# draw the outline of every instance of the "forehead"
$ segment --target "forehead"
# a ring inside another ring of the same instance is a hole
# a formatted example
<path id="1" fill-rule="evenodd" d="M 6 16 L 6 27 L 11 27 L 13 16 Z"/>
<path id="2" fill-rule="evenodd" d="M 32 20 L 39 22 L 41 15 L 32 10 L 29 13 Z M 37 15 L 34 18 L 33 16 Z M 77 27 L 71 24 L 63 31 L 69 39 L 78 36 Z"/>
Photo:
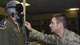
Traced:
<path id="1" fill-rule="evenodd" d="M 52 22 L 56 22 L 56 17 L 52 17 L 52 21 L 51 19 Z"/>

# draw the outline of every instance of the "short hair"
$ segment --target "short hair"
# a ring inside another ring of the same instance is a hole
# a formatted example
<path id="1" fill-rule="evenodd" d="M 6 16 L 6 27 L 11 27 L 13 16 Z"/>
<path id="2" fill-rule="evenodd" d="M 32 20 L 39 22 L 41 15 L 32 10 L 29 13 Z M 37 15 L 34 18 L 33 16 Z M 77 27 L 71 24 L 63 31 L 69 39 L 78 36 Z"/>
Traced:
<path id="1" fill-rule="evenodd" d="M 58 13 L 56 14 L 52 14 L 52 17 L 55 17 L 57 21 L 57 23 L 63 23 L 64 28 L 67 28 L 68 24 L 68 20 L 65 14 L 63 13 Z"/>

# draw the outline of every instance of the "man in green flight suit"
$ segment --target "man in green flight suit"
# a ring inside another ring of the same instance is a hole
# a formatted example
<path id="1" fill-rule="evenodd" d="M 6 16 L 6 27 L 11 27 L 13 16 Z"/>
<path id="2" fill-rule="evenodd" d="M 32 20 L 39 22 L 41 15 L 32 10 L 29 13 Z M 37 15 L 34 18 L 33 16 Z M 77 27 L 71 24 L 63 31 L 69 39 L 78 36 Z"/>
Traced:
<path id="1" fill-rule="evenodd" d="M 56 45 L 80 45 L 80 36 L 73 32 L 68 30 L 67 27 L 67 20 L 65 15 L 61 13 L 62 14 L 53 14 L 53 16 L 51 22 L 49 26 L 51 30 L 52 33 L 53 31 L 53 34 L 47 35 L 49 34 L 45 34 L 36 30 L 32 28 L 30 23 L 29 22 L 25 22 L 25 26 L 30 30 L 29 38 L 30 37 L 34 39 L 40 40 L 47 43 L 47 44 Z"/>
<path id="2" fill-rule="evenodd" d="M 26 39 L 24 39 L 23 26 L 21 25 L 22 23 L 20 21 L 19 23 L 17 19 L 21 19 L 20 18 L 17 14 L 16 10 L 15 9 L 15 5 L 19 3 L 18 1 L 11 1 L 7 4 L 6 9 L 6 10 L 9 14 L 8 18 L 6 19 L 5 20 L 5 24 L 2 25 L 4 25 L 3 29 L 1 25 L 0 28 L 1 26 L 0 31 L 0 45 L 24 45 L 24 40 Z M 4 22 L 4 21 L 3 20 L 3 22 Z"/>

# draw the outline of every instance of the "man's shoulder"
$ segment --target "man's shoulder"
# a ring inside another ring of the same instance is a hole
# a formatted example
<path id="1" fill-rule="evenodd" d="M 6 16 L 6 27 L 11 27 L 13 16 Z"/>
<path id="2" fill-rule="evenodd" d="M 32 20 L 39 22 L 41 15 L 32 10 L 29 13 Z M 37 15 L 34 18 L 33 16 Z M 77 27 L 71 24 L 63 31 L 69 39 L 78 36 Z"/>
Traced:
<path id="1" fill-rule="evenodd" d="M 75 41 L 80 42 L 80 36 L 77 34 L 71 31 L 66 32 L 68 33 L 66 37 L 68 41 Z"/>
<path id="2" fill-rule="evenodd" d="M 1 21 L 0 24 L 0 30 L 3 29 L 7 28 L 6 27 L 6 21 Z"/>
<path id="3" fill-rule="evenodd" d="M 8 25 L 11 23 L 10 20 L 8 20 L 7 18 L 5 19 L 1 21 L 0 20 L 0 24 L 7 26 Z"/>
<path id="4" fill-rule="evenodd" d="M 79 37 L 80 39 L 80 35 L 79 35 L 76 33 L 72 31 L 68 31 L 69 36 L 72 37 Z"/>

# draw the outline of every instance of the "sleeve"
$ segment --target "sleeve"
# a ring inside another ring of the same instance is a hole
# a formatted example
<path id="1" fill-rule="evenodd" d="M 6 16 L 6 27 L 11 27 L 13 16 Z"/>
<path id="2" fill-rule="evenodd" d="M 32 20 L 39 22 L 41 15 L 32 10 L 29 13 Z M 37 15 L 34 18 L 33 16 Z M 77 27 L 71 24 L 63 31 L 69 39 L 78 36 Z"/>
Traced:
<path id="1" fill-rule="evenodd" d="M 9 45 L 8 36 L 6 29 L 0 29 L 0 45 Z"/>
<path id="2" fill-rule="evenodd" d="M 69 42 L 64 45 L 80 45 L 80 43 L 74 42 Z"/>
<path id="3" fill-rule="evenodd" d="M 38 40 L 40 40 L 49 44 L 55 44 L 53 42 L 57 43 L 56 42 L 56 38 L 57 39 L 55 35 L 48 35 L 41 32 L 36 31 L 38 30 L 32 29 L 29 35 L 29 37 L 34 38 Z"/>

